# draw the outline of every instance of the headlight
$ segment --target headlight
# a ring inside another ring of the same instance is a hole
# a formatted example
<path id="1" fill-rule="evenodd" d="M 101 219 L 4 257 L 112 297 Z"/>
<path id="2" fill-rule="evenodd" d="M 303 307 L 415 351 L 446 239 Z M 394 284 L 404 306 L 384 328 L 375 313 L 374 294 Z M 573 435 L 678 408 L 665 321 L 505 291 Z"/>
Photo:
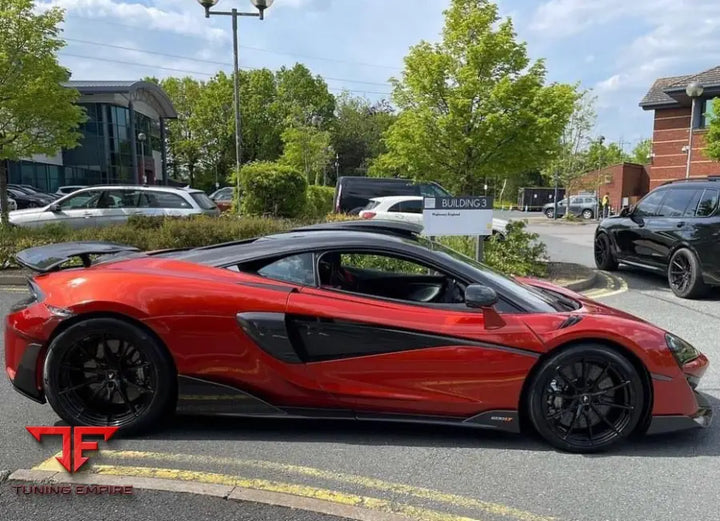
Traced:
<path id="1" fill-rule="evenodd" d="M 684 340 L 667 332 L 666 337 L 666 342 L 668 347 L 673 354 L 677 362 L 681 366 L 697 358 L 700 354 L 693 346 Z"/>
<path id="2" fill-rule="evenodd" d="M 28 280 L 28 291 L 30 292 L 30 296 L 12 305 L 10 311 L 14 313 L 22 310 L 38 302 L 41 302 L 45 297 L 45 296 L 41 289 L 32 281 L 32 280 Z"/>

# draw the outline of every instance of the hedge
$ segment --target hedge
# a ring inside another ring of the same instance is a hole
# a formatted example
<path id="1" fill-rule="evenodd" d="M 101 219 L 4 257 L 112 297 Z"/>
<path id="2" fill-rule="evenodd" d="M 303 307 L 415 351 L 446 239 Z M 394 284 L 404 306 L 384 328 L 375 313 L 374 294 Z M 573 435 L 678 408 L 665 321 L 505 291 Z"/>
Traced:
<path id="1" fill-rule="evenodd" d="M 294 218 L 302 215 L 306 206 L 307 183 L 303 175 L 293 168 L 273 162 L 254 162 L 243 166 L 240 173 L 243 193 L 242 204 L 242 213 L 246 215 L 267 216 L 286 218 Z"/>
<path id="2" fill-rule="evenodd" d="M 155 250 L 173 248 L 198 247 L 283 232 L 296 227 L 318 221 L 318 219 L 279 219 L 263 217 L 240 217 L 230 215 L 214 218 L 201 216 L 194 218 L 154 218 L 134 216 L 124 225 L 75 230 L 59 225 L 51 225 L 37 229 L 13 227 L 0 229 L 0 268 L 14 264 L 14 255 L 23 249 L 47 244 L 70 241 L 107 241 L 134 246 L 144 250 Z M 528 275 L 541 276 L 546 275 L 545 246 L 537 241 L 538 235 L 527 233 L 524 222 L 509 222 L 507 237 L 503 242 L 494 238 L 485 243 L 485 260 L 488 265 L 507 274 L 524 276 Z M 470 257 L 474 257 L 475 237 L 445 237 L 440 239 L 442 243 Z M 324 220 L 347 220 L 346 216 L 327 215 Z"/>
<path id="3" fill-rule="evenodd" d="M 331 187 L 319 186 L 312 185 L 307 187 L 306 203 L 304 213 L 304 217 L 311 219 L 322 219 L 333 211 L 333 204 L 335 188 Z"/>

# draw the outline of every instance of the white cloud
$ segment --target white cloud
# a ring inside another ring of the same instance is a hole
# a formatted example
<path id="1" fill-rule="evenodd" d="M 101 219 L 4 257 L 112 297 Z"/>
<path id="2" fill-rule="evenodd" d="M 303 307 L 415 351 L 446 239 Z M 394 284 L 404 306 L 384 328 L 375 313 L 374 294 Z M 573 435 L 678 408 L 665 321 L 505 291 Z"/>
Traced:
<path id="1" fill-rule="evenodd" d="M 37 5 L 41 10 L 52 7 L 59 7 L 65 10 L 67 15 L 75 15 L 87 18 L 102 19 L 108 19 L 126 25 L 151 31 L 164 31 L 186 36 L 198 37 L 210 41 L 217 41 L 226 38 L 226 31 L 211 26 L 207 23 L 202 23 L 200 8 L 195 2 L 159 0 L 156 6 L 148 6 L 138 3 L 134 3 L 117 0 L 40 0 Z"/>

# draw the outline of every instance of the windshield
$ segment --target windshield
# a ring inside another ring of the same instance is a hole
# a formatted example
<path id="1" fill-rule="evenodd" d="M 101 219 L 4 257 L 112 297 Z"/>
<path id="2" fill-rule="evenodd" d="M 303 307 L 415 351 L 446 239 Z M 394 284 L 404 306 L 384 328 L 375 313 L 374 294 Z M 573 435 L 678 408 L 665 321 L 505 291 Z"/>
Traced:
<path id="1" fill-rule="evenodd" d="M 548 312 L 563 311 L 571 309 L 576 309 L 580 306 L 571 300 L 554 293 L 544 291 L 520 282 L 499 272 L 489 266 L 444 245 L 438 242 L 422 237 L 418 239 L 422 245 L 432 250 L 452 263 L 459 262 L 470 268 L 476 276 L 476 280 L 487 283 L 492 286 L 499 288 L 502 293 L 512 300 L 521 302 L 532 308 L 536 312 Z"/>
<path id="2" fill-rule="evenodd" d="M 190 194 L 190 195 L 201 208 L 206 210 L 215 209 L 216 207 L 215 203 L 203 192 L 194 192 Z"/>

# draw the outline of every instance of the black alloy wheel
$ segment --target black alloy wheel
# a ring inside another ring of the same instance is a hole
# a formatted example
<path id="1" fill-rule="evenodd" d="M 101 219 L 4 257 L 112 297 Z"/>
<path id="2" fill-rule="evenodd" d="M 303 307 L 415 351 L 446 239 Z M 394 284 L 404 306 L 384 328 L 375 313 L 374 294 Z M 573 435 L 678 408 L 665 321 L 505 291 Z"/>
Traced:
<path id="1" fill-rule="evenodd" d="M 176 386 L 172 362 L 163 347 L 150 335 L 136 326 L 116 319 L 92 319 L 73 325 L 61 334 L 52 342 L 45 364 L 44 374 L 45 388 L 48 400 L 58 415 L 72 425 L 88 425 L 117 426 L 125 433 L 143 431 L 168 411 L 175 398 Z"/>
<path id="2" fill-rule="evenodd" d="M 537 375 L 530 397 L 529 410 L 532 423 L 540 434 L 555 447 L 572 452 L 595 452 L 604 450 L 628 436 L 635 430 L 644 414 L 645 392 L 637 371 L 627 359 L 612 349 L 602 346 L 578 347 L 558 353 L 548 360 Z"/>
<path id="3" fill-rule="evenodd" d="M 682 298 L 697 298 L 702 296 L 707 292 L 708 288 L 704 282 L 702 276 L 702 271 L 699 262 L 693 252 L 685 248 L 681 248 L 674 253 L 670 261 L 667 274 L 669 286 L 675 295 Z"/>
<path id="4" fill-rule="evenodd" d="M 596 266 L 600 269 L 606 271 L 615 271 L 618 267 L 618 263 L 614 256 L 608 236 L 604 233 L 600 233 L 596 235 L 594 242 L 594 255 Z"/>

